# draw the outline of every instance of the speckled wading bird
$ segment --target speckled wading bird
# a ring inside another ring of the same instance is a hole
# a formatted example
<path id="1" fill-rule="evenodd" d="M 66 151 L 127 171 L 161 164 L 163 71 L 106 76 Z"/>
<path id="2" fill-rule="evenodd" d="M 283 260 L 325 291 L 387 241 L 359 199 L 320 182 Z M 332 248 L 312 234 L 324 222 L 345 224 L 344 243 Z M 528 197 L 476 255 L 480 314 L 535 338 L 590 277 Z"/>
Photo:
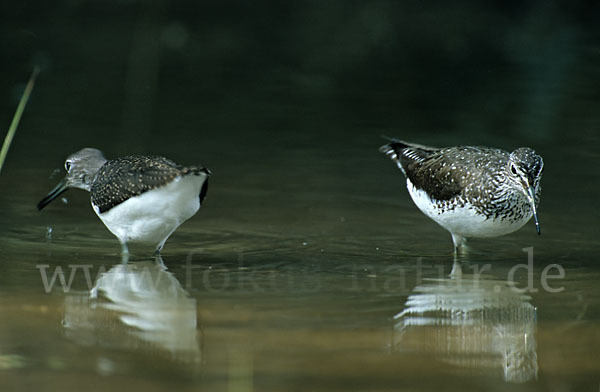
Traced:
<path id="1" fill-rule="evenodd" d="M 537 212 L 541 191 L 540 181 L 543 169 L 543 159 L 530 148 L 525 147 L 519 148 L 510 153 L 499 149 L 466 146 L 442 148 L 435 148 L 394 140 L 379 150 L 391 158 L 405 175 L 408 190 L 414 202 L 421 211 L 451 233 L 454 245 L 457 251 L 463 246 L 466 237 L 493 237 L 507 234 L 519 230 L 533 215 L 538 235 L 540 230 Z"/>
<path id="2" fill-rule="evenodd" d="M 127 242 L 136 242 L 155 245 L 156 254 L 160 252 L 169 236 L 183 223 L 198 211 L 207 193 L 210 170 L 201 166 L 184 167 L 176 164 L 171 160 L 158 156 L 133 155 L 107 161 L 100 150 L 89 148 L 85 148 L 68 157 L 65 162 L 66 176 L 51 192 L 38 203 L 37 208 L 41 210 L 69 188 L 79 188 L 90 192 L 92 208 L 102 221 L 121 243 L 123 254 L 128 254 Z"/>

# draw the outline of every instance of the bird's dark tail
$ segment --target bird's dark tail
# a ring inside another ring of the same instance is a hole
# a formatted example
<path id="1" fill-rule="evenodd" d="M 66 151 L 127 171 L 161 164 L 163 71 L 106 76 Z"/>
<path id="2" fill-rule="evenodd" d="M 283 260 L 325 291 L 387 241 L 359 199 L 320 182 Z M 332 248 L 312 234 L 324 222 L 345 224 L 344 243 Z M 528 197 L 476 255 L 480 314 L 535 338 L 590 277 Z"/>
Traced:
<path id="1" fill-rule="evenodd" d="M 387 137 L 384 137 L 390 141 L 390 143 L 384 145 L 379 148 L 379 151 L 385 154 L 396 163 L 401 170 L 406 174 L 405 167 L 407 165 L 414 162 L 422 162 L 433 153 L 439 150 L 438 148 L 405 142 L 401 140 Z"/>
<path id="2" fill-rule="evenodd" d="M 208 176 L 212 175 L 212 171 L 209 169 L 205 167 L 201 166 L 192 166 L 188 167 L 180 167 L 181 173 L 181 175 L 185 175 L 192 174 L 196 175 L 205 174 Z"/>

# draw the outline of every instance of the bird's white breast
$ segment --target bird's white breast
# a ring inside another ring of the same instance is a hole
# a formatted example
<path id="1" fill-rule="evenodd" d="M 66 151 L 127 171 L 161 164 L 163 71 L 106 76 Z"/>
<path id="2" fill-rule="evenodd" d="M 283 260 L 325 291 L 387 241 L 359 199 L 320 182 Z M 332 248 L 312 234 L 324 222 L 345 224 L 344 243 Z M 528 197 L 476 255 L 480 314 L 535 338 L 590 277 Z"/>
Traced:
<path id="1" fill-rule="evenodd" d="M 515 231 L 522 227 L 532 217 L 530 215 L 523 219 L 513 221 L 490 218 L 478 213 L 474 208 L 468 205 L 462 206 L 455 206 L 449 209 L 441 209 L 429 196 L 425 191 L 416 188 L 408 178 L 407 180 L 407 187 L 413 201 L 422 212 L 450 232 L 465 237 L 493 237 L 507 234 Z"/>
<path id="2" fill-rule="evenodd" d="M 200 207 L 199 195 L 202 185 L 207 177 L 205 173 L 198 175 L 189 175 L 182 177 L 178 177 L 164 187 L 159 188 L 148 191 L 138 196 L 132 197 L 103 213 L 99 213 L 98 207 L 92 204 L 94 210 L 107 227 L 122 243 L 133 242 L 142 242 L 156 245 L 164 241 L 177 227 L 196 213 Z"/>

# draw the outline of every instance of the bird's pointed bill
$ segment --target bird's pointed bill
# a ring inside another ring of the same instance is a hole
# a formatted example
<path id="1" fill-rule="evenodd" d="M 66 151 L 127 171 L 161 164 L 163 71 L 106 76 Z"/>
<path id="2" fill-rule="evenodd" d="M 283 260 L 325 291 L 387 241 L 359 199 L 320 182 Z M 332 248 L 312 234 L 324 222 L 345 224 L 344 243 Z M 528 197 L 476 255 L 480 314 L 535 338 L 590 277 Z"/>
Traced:
<path id="1" fill-rule="evenodd" d="M 533 215 L 538 235 L 540 235 L 541 231 L 536 209 L 535 200 L 535 196 L 534 198 L 535 193 L 534 189 L 531 186 L 527 188 L 527 195 L 532 207 L 533 211 Z"/>
<path id="2" fill-rule="evenodd" d="M 65 178 L 42 199 L 37 205 L 37 210 L 41 210 L 59 196 L 63 193 L 68 190 L 67 179 Z"/>

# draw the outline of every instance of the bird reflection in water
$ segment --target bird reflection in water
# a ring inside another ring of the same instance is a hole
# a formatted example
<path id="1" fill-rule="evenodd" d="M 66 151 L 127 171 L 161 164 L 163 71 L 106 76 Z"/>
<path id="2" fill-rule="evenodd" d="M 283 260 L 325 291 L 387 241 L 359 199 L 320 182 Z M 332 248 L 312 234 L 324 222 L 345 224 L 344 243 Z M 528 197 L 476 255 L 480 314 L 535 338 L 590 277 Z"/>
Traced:
<path id="1" fill-rule="evenodd" d="M 65 315 L 63 321 L 67 336 L 81 344 L 137 349 L 142 348 L 167 352 L 171 358 L 187 362 L 201 362 L 196 300 L 187 293 L 173 274 L 168 271 L 159 255 L 155 261 L 133 262 L 115 265 L 108 271 L 99 275 L 93 287 L 89 292 L 79 293 L 70 293 L 65 300 Z"/>
<path id="2" fill-rule="evenodd" d="M 495 280 L 475 275 L 463 275 L 460 264 L 455 263 L 451 277 L 444 279 L 428 279 L 413 289 L 412 294 L 408 297 L 404 310 L 394 317 L 394 350 L 401 352 L 417 352 L 430 355 L 446 363 L 465 369 L 473 369 L 485 374 L 502 374 L 505 381 L 519 383 L 537 379 L 538 368 L 535 336 L 536 308 L 530 303 L 531 298 L 508 286 L 506 281 Z"/>

